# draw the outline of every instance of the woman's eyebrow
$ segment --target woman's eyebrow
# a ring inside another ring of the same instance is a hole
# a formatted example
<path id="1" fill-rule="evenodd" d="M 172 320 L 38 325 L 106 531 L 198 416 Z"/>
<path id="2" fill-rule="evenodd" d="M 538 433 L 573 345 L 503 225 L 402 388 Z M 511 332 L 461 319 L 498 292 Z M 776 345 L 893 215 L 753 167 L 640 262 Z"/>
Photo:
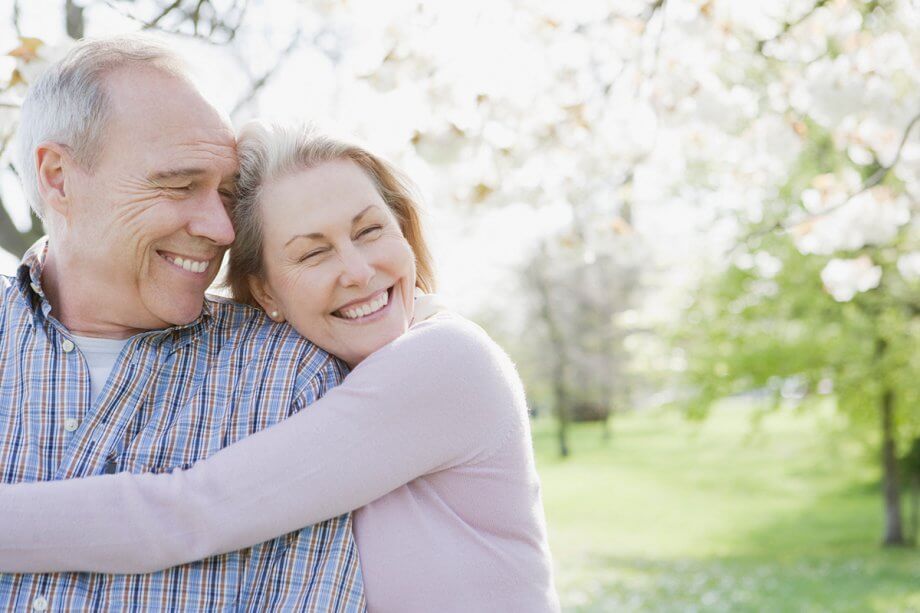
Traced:
<path id="1" fill-rule="evenodd" d="M 325 238 L 324 234 L 317 232 L 306 234 L 298 234 L 293 236 L 285 243 L 284 247 L 286 247 L 295 240 L 302 238 L 305 239 L 320 239 Z M 361 218 L 373 209 L 380 209 L 377 205 L 372 204 L 368 206 L 353 217 L 352 224 L 353 225 L 359 222 Z"/>
<path id="2" fill-rule="evenodd" d="M 368 213 L 371 209 L 375 209 L 379 208 L 377 205 L 371 204 L 364 209 L 355 216 L 353 217 L 352 221 L 352 225 L 358 223 L 363 216 Z"/>
<path id="3" fill-rule="evenodd" d="M 313 239 L 317 240 L 325 237 L 322 233 L 314 233 L 304 234 L 297 234 L 292 237 L 285 243 L 284 247 L 286 247 L 295 240 L 300 239 Z"/>

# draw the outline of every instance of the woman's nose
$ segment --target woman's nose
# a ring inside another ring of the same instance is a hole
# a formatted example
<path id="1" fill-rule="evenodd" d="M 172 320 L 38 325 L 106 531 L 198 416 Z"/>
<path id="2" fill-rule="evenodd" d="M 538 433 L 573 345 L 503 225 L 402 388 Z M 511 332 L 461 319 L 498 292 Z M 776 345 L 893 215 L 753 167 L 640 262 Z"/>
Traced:
<path id="1" fill-rule="evenodd" d="M 343 266 L 342 273 L 340 277 L 341 284 L 346 287 L 363 287 L 368 285 L 374 276 L 375 272 L 374 268 L 365 256 L 360 250 L 353 248 L 348 250 L 340 255 Z"/>

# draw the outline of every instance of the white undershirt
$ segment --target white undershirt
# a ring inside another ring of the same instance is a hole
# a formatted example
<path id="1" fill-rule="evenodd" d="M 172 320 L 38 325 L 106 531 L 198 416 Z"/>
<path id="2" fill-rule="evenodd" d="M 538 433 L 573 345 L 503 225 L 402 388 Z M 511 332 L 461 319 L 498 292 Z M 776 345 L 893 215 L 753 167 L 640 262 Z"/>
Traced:
<path id="1" fill-rule="evenodd" d="M 86 337 L 73 335 L 72 339 L 79 348 L 85 359 L 89 368 L 91 380 L 91 392 L 94 403 L 103 388 L 116 361 L 124 346 L 128 343 L 130 339 L 114 339 Z"/>

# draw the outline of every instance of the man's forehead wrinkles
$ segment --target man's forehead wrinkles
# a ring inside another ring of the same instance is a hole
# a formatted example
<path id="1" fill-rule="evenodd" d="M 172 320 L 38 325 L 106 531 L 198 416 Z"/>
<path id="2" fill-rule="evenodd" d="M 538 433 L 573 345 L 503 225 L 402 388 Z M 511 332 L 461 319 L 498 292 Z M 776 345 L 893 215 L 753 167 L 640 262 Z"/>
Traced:
<path id="1" fill-rule="evenodd" d="M 197 143 L 181 148 L 172 155 L 169 166 L 161 170 L 165 172 L 184 169 L 197 170 L 199 175 L 217 173 L 222 176 L 235 174 L 238 166 L 235 148 L 230 146 L 219 146 Z"/>
<path id="2" fill-rule="evenodd" d="M 196 140 L 179 144 L 177 148 L 187 151 L 191 155 L 199 155 L 219 157 L 236 157 L 236 150 L 235 141 L 231 141 L 221 142 Z"/>

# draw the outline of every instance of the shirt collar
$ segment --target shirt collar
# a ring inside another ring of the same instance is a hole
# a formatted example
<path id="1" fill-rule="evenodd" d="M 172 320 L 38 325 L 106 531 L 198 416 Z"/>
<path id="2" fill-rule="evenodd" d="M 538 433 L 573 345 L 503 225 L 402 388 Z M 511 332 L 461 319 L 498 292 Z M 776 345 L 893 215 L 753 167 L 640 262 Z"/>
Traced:
<path id="1" fill-rule="evenodd" d="M 47 237 L 42 237 L 33 244 L 24 254 L 17 270 L 17 277 L 20 291 L 35 315 L 47 316 L 51 309 L 51 305 L 46 300 L 41 284 L 41 276 L 44 263 L 47 254 L 48 242 Z M 41 307 L 39 311 L 34 310 L 37 305 Z"/>
<path id="2" fill-rule="evenodd" d="M 41 281 L 43 269 L 48 249 L 48 237 L 44 236 L 34 243 L 23 256 L 17 271 L 17 276 L 20 291 L 36 317 L 47 318 L 52 308 L 43 291 Z M 199 333 L 204 329 L 213 316 L 211 301 L 205 296 L 201 313 L 197 319 L 187 324 L 175 326 L 160 330 L 152 330 L 141 334 L 153 336 L 161 333 L 164 337 L 177 333 L 177 342 L 184 345 L 183 340 L 191 341 Z M 36 306 L 40 307 L 37 311 Z"/>

